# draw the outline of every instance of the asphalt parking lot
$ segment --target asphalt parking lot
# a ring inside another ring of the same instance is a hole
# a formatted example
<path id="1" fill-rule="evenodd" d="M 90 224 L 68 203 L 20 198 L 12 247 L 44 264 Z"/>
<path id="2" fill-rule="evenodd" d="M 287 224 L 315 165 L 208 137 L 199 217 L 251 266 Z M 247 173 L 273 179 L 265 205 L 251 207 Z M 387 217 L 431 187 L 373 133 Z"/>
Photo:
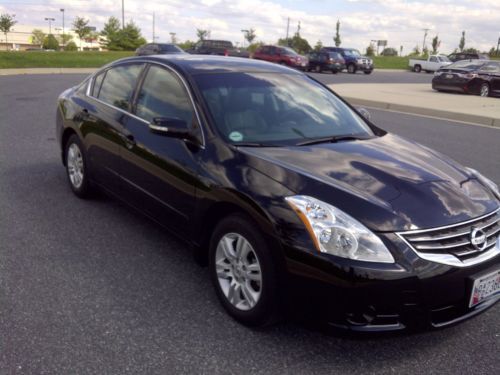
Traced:
<path id="1" fill-rule="evenodd" d="M 387 83 L 431 83 L 434 74 L 422 73 L 416 73 L 404 70 L 399 71 L 393 70 L 384 70 L 375 68 L 375 69 L 369 76 L 361 72 L 354 74 L 345 73 L 345 71 L 337 74 L 333 74 L 329 72 L 319 73 L 307 73 L 312 77 L 325 84 L 346 83 L 358 83 L 362 84 L 373 83 L 378 83 L 382 84 Z"/>
<path id="2" fill-rule="evenodd" d="M 82 80 L 84 75 L 0 76 L 0 374 L 69 374 L 262 373 L 322 373 L 469 374 L 494 374 L 500 372 L 500 304 L 479 316 L 460 325 L 439 331 L 374 337 L 344 337 L 331 332 L 318 331 L 298 323 L 286 322 L 267 330 L 257 331 L 246 328 L 231 320 L 219 305 L 209 281 L 208 271 L 195 265 L 186 246 L 144 218 L 113 200 L 103 197 L 90 201 L 75 199 L 68 186 L 55 140 L 54 114 L 57 95 L 66 88 Z M 498 156 L 500 149 L 500 130 L 384 111 L 372 110 L 373 120 L 377 125 L 437 149 L 478 170 L 500 183 Z M 375 77 L 359 74 L 360 80 Z"/>

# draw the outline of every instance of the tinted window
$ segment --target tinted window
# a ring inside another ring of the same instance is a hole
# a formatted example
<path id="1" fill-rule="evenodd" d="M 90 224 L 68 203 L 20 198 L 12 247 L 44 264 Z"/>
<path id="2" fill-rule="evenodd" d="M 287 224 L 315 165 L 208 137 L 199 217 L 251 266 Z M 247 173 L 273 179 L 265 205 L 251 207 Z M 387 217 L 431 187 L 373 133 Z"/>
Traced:
<path id="1" fill-rule="evenodd" d="M 137 99 L 136 114 L 147 121 L 152 123 L 153 118 L 158 117 L 183 119 L 188 125 L 193 122 L 194 114 L 188 94 L 179 79 L 172 73 L 160 67 L 155 66 L 151 66 L 145 79 Z"/>
<path id="2" fill-rule="evenodd" d="M 329 91 L 306 76 L 292 74 L 250 73 L 199 74 L 195 78 L 217 127 L 221 134 L 228 140 L 234 142 L 247 142 L 295 144 L 299 141 L 328 136 L 353 134 L 360 135 L 373 135 L 372 131 L 361 118 Z"/>
<path id="3" fill-rule="evenodd" d="M 95 77 L 93 86 L 91 94 L 91 96 L 96 97 L 98 96 L 100 87 L 101 87 L 102 81 L 104 77 L 105 73 L 106 72 L 103 72 L 101 73 Z"/>
<path id="4" fill-rule="evenodd" d="M 161 44 L 160 46 L 160 50 L 163 52 L 182 52 L 182 50 L 178 47 L 176 45 L 170 44 Z"/>
<path id="5" fill-rule="evenodd" d="M 116 67 L 108 70 L 98 95 L 99 99 L 107 103 L 122 109 L 128 110 L 129 100 L 133 91 L 142 68 L 142 65 L 136 64 L 130 64 Z"/>

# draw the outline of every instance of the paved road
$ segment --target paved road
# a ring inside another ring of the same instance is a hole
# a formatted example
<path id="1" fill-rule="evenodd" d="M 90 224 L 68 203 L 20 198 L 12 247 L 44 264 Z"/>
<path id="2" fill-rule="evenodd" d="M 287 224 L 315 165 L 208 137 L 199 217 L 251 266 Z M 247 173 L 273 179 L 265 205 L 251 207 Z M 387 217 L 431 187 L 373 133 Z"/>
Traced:
<path id="1" fill-rule="evenodd" d="M 349 74 L 344 72 L 336 74 L 328 73 L 307 73 L 314 78 L 326 84 L 339 83 L 431 83 L 433 74 L 421 73 L 416 73 L 408 71 L 391 71 L 379 70 L 375 69 L 370 75 L 366 75 L 363 73 Z"/>
<path id="2" fill-rule="evenodd" d="M 69 190 L 54 139 L 55 100 L 61 90 L 81 80 L 82 76 L 44 76 L 0 77 L 0 374 L 53 374 L 280 373 L 350 374 L 369 373 L 419 374 L 424 373 L 500 373 L 500 305 L 464 324 L 441 331 L 376 338 L 347 338 L 312 330 L 295 323 L 284 323 L 266 331 L 253 331 L 236 324 L 223 312 L 212 291 L 207 271 L 194 264 L 185 246 L 142 217 L 110 199 L 102 198 L 92 201 L 77 200 Z M 470 165 L 489 173 L 499 182 L 498 157 L 500 131 L 373 110 L 374 122 L 437 148 Z"/>

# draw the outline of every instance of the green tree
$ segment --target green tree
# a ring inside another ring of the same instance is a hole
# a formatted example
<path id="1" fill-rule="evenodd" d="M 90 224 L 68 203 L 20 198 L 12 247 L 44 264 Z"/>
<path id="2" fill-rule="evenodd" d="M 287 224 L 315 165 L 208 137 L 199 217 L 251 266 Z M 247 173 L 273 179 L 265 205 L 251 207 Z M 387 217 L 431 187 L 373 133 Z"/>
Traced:
<path id="1" fill-rule="evenodd" d="M 419 56 L 420 54 L 420 49 L 418 45 L 416 45 L 412 51 L 413 52 L 409 55 L 414 56 Z"/>
<path id="2" fill-rule="evenodd" d="M 250 45 L 252 44 L 256 37 L 255 29 L 251 28 L 249 30 L 245 30 L 244 33 L 244 37 L 245 39 L 248 43 Z"/>
<path id="3" fill-rule="evenodd" d="M 62 34 L 61 37 L 61 42 L 64 46 L 65 45 L 70 42 L 73 38 L 73 35 L 69 34 Z"/>
<path id="4" fill-rule="evenodd" d="M 73 27 L 75 32 L 78 36 L 80 40 L 80 49 L 82 49 L 82 40 L 89 34 L 91 30 L 89 26 L 88 27 L 89 22 L 90 21 L 80 17 L 76 17 L 73 23 Z"/>
<path id="5" fill-rule="evenodd" d="M 209 30 L 200 29 L 196 29 L 196 33 L 199 41 L 203 41 L 204 40 L 208 37 L 209 33 Z"/>
<path id="6" fill-rule="evenodd" d="M 437 53 L 438 55 L 438 49 L 440 45 L 440 41 L 438 37 L 438 35 L 436 35 L 432 40 L 432 54 L 436 55 Z"/>
<path id="7" fill-rule="evenodd" d="M 101 30 L 101 35 L 105 37 L 105 41 L 103 42 L 103 46 L 107 49 L 111 51 L 122 50 L 121 43 L 121 36 L 122 38 L 121 29 L 121 24 L 119 20 L 115 17 L 111 16 L 105 24 L 102 31 Z"/>
<path id="8" fill-rule="evenodd" d="M 129 51 L 134 50 L 141 46 L 141 45 L 146 44 L 146 39 L 142 36 L 141 31 L 136 24 L 132 20 L 120 31 L 119 35 L 121 35 L 120 40 L 120 45 L 122 50 Z"/>
<path id="9" fill-rule="evenodd" d="M 322 44 L 321 40 L 318 40 L 315 46 L 314 47 L 314 51 L 318 52 L 323 48 L 323 44 Z"/>
<path id="10" fill-rule="evenodd" d="M 196 42 L 189 40 L 187 40 L 181 43 L 178 43 L 178 45 L 181 49 L 186 50 L 193 49 L 195 47 L 196 43 Z"/>
<path id="11" fill-rule="evenodd" d="M 7 50 L 9 48 L 8 45 L 8 34 L 11 30 L 11 28 L 18 22 L 14 19 L 16 15 L 3 14 L 1 15 L 0 16 L 0 31 L 4 33 L 7 46 Z"/>
<path id="12" fill-rule="evenodd" d="M 43 42 L 43 49 L 52 50 L 58 50 L 59 48 L 59 44 L 57 40 L 53 34 L 48 34 L 45 38 Z"/>
<path id="13" fill-rule="evenodd" d="M 67 51 L 76 51 L 79 49 L 74 41 L 69 41 L 66 45 L 65 43 L 64 50 Z"/>
<path id="14" fill-rule="evenodd" d="M 464 52 L 463 51 L 465 47 L 465 31 L 462 31 L 462 35 L 459 43 L 459 48 L 460 52 Z"/>
<path id="15" fill-rule="evenodd" d="M 336 33 L 334 38 L 333 39 L 336 47 L 340 47 L 341 43 L 340 30 L 340 22 L 341 21 L 337 20 L 336 27 Z"/>
<path id="16" fill-rule="evenodd" d="M 395 48 L 387 47 L 381 53 L 382 56 L 398 56 L 398 53 L 396 49 Z"/>
<path id="17" fill-rule="evenodd" d="M 375 49 L 373 45 L 374 44 L 370 44 L 366 49 L 366 56 L 374 56 L 375 54 Z"/>
<path id="18" fill-rule="evenodd" d="M 427 46 L 425 46 L 422 51 L 422 56 L 426 58 L 429 56 L 429 51 Z"/>
<path id="19" fill-rule="evenodd" d="M 41 46 L 43 45 L 46 35 L 41 29 L 33 29 L 32 32 L 32 43 Z"/>

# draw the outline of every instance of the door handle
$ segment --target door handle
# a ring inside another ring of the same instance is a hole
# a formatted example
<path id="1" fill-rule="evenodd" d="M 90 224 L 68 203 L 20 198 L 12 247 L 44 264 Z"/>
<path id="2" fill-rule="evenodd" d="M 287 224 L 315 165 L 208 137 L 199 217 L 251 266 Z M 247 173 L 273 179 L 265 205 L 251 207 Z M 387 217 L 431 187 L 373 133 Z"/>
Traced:
<path id="1" fill-rule="evenodd" d="M 88 110 L 84 108 L 74 116 L 74 120 L 77 121 L 83 121 L 87 120 L 90 116 L 89 112 Z"/>
<path id="2" fill-rule="evenodd" d="M 126 134 L 120 133 L 121 138 L 124 140 L 125 144 L 125 145 L 128 149 L 132 149 L 136 144 L 135 137 L 131 134 Z"/>

